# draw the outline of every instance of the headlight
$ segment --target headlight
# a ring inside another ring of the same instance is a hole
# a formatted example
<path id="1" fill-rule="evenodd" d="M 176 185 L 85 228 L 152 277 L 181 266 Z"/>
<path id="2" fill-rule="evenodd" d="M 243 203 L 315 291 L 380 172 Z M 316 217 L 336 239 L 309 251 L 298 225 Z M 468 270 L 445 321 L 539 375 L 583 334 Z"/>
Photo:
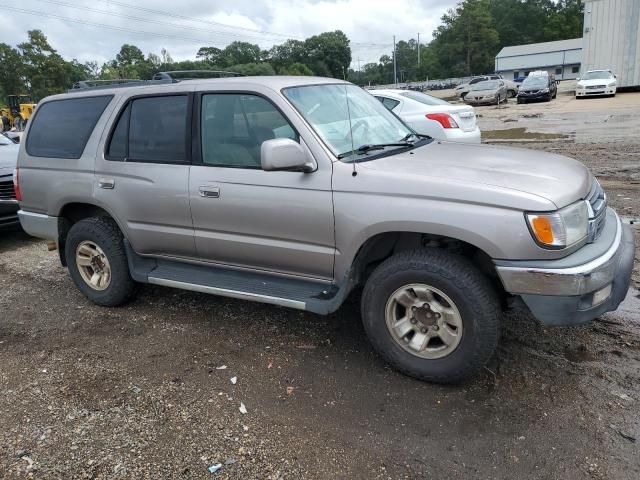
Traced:
<path id="1" fill-rule="evenodd" d="M 612 87 L 616 85 L 616 82 L 615 81 L 610 83 L 606 86 L 608 87 Z"/>
<path id="2" fill-rule="evenodd" d="M 541 90 L 541 93 L 547 93 L 549 92 L 549 88 L 545 88 Z"/>
<path id="3" fill-rule="evenodd" d="M 549 213 L 527 213 L 526 217 L 532 234 L 537 243 L 546 248 L 555 249 L 561 249 L 572 245 L 582 240 L 587 236 L 588 224 L 588 209 L 586 201 L 580 201 L 555 212 Z"/>

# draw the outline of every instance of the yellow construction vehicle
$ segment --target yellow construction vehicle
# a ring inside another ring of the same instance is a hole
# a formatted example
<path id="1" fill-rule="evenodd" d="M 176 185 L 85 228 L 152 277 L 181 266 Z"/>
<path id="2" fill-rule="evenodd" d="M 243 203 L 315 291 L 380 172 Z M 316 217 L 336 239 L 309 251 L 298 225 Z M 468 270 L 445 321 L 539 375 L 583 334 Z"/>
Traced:
<path id="1" fill-rule="evenodd" d="M 6 117 L 9 121 L 11 127 L 15 127 L 19 131 L 24 130 L 27 122 L 34 112 L 36 106 L 29 95 L 7 95 L 7 103 L 8 107 L 0 108 L 0 117 Z M 0 124 L 0 129 L 2 128 Z"/>

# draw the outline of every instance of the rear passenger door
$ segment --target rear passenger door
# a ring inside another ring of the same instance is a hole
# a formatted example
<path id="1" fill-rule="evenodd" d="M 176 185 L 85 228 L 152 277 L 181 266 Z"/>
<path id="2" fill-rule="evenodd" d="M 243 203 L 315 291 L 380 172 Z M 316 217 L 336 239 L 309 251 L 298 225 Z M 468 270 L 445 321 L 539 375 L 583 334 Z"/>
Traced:
<path id="1" fill-rule="evenodd" d="M 104 151 L 96 163 L 95 178 L 95 194 L 98 201 L 118 219 L 135 251 L 140 254 L 191 257 L 195 256 L 192 224 L 189 207 L 188 184 L 191 155 L 190 141 L 191 127 L 192 94 L 185 92 L 158 95 L 134 96 L 123 103 L 108 135 Z"/>
<path id="2" fill-rule="evenodd" d="M 196 98 L 196 117 L 199 124 L 199 139 L 196 143 L 190 182 L 190 195 L 197 253 L 200 258 L 214 263 L 330 280 L 333 272 L 334 246 L 334 229 L 331 184 L 332 164 L 319 162 L 317 171 L 310 173 L 280 171 L 268 172 L 262 170 L 260 153 L 262 142 L 276 138 L 290 138 L 306 147 L 298 132 L 280 109 L 267 98 L 253 93 L 213 92 L 200 94 Z"/>

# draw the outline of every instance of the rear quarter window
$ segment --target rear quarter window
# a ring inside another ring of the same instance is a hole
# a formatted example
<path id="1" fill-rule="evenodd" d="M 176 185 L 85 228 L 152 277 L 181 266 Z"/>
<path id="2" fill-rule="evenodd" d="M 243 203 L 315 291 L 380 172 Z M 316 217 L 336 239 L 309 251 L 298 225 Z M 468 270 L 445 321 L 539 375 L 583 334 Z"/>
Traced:
<path id="1" fill-rule="evenodd" d="M 77 159 L 81 157 L 87 142 L 98 120 L 113 97 L 112 95 L 101 96 L 72 98 L 47 102 L 38 107 L 29 130 L 26 141 L 26 151 L 30 156 L 69 159 Z"/>

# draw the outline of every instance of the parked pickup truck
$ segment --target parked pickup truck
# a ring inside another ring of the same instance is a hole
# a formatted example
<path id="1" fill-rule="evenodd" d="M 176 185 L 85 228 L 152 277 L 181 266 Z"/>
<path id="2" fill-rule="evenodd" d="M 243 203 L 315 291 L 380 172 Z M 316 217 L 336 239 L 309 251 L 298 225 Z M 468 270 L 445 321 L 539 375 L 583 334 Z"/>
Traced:
<path id="1" fill-rule="evenodd" d="M 521 149 L 440 142 L 415 133 L 364 89 L 335 79 L 280 76 L 189 80 L 115 88 L 85 88 L 43 99 L 29 125 L 19 155 L 15 177 L 21 224 L 29 234 L 57 242 L 60 257 L 80 291 L 98 305 L 117 306 L 132 298 L 137 283 L 147 283 L 262 302 L 322 314 L 334 313 L 356 287 L 363 286 L 361 308 L 365 331 L 376 350 L 392 365 L 408 375 L 433 382 L 459 382 L 474 374 L 490 359 L 498 341 L 500 316 L 504 307 L 521 305 L 547 325 L 577 325 L 617 308 L 628 290 L 635 248 L 629 226 L 623 225 L 596 179 L 580 162 L 554 154 Z"/>

